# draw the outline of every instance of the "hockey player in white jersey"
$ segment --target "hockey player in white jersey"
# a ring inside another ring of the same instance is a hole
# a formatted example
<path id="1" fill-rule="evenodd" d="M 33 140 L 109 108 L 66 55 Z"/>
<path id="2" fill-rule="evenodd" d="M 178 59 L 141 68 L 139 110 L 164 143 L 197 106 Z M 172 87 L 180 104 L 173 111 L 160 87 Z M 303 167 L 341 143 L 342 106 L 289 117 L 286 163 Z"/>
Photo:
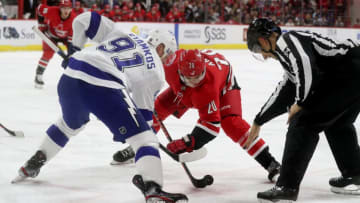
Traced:
<path id="1" fill-rule="evenodd" d="M 139 174 L 134 176 L 133 182 L 143 193 L 147 202 L 187 202 L 187 198 L 184 194 L 167 193 L 161 189 L 163 184 L 162 175 L 162 167 L 158 149 L 159 143 L 157 138 L 147 123 L 152 117 L 152 111 L 155 97 L 162 87 L 164 80 L 164 76 L 162 63 L 170 54 L 176 50 L 176 42 L 173 36 L 168 32 L 157 32 L 162 35 L 161 42 L 154 42 L 150 44 L 140 37 L 132 33 L 125 33 L 110 20 L 94 12 L 87 12 L 78 16 L 73 23 L 74 34 L 73 39 L 73 45 L 83 50 L 77 52 L 68 60 L 68 64 L 58 84 L 58 92 L 62 115 L 59 120 L 48 128 L 47 135 L 37 151 L 19 170 L 19 176 L 14 179 L 13 183 L 29 177 L 35 178 L 40 173 L 40 168 L 56 155 L 68 142 L 70 138 L 78 134 L 85 126 L 89 119 L 89 114 L 92 113 L 106 125 L 113 134 L 113 140 L 128 143 L 136 151 L 135 159 L 136 167 Z M 82 49 L 88 38 L 100 44 Z M 128 96 L 131 92 L 132 97 Z"/>

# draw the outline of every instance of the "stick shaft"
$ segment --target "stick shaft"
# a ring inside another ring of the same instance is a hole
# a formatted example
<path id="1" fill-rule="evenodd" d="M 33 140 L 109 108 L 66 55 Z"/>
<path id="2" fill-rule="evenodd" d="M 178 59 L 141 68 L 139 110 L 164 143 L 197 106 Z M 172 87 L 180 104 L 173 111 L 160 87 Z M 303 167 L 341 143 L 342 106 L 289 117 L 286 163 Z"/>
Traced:
<path id="1" fill-rule="evenodd" d="M 185 171 L 187 175 L 190 179 L 192 183 L 195 187 L 198 187 L 198 182 L 200 182 L 200 180 L 199 180 L 194 177 L 185 163 L 181 163 L 181 164 Z M 156 120 L 157 120 L 160 125 L 160 127 L 164 133 L 170 143 L 172 140 L 172 139 L 168 131 L 161 120 L 158 117 L 155 111 L 154 116 Z"/>
<path id="2" fill-rule="evenodd" d="M 5 127 L 5 126 L 0 123 L 0 127 L 2 128 L 8 133 L 13 136 L 16 136 L 15 132 Z"/>
<path id="3" fill-rule="evenodd" d="M 42 32 L 37 28 L 39 27 L 33 26 L 32 28 L 35 33 L 54 51 L 59 54 L 62 58 L 66 58 L 66 56 L 64 52 L 53 42 Z"/>

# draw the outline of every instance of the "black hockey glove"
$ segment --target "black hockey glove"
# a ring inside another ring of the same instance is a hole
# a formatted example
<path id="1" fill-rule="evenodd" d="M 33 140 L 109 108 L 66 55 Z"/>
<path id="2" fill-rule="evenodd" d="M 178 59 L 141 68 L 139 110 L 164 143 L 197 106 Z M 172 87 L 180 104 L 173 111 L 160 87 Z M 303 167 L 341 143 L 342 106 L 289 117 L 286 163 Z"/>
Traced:
<path id="1" fill-rule="evenodd" d="M 76 51 L 80 51 L 81 49 L 77 47 L 72 45 L 72 43 L 69 43 L 68 46 L 68 53 L 67 55 L 63 60 L 61 65 L 65 70 L 69 62 L 69 59 L 73 53 L 74 54 Z"/>

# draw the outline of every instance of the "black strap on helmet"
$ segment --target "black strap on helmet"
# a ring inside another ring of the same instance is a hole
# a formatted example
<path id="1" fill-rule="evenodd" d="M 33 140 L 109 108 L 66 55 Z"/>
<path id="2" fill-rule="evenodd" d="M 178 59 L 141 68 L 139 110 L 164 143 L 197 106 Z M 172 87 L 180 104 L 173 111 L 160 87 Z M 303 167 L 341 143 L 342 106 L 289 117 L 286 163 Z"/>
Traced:
<path id="1" fill-rule="evenodd" d="M 272 33 L 276 32 L 279 36 L 281 35 L 281 31 L 280 27 L 275 24 L 272 20 L 265 18 L 258 18 L 254 20 L 253 20 L 251 24 L 249 26 L 247 33 L 247 41 L 248 49 L 253 52 L 256 52 L 256 47 L 260 46 L 261 47 L 258 41 L 259 36 L 260 37 L 267 39 L 270 43 L 269 38 Z M 272 50 L 268 51 L 262 51 L 267 52 L 272 52 Z"/>

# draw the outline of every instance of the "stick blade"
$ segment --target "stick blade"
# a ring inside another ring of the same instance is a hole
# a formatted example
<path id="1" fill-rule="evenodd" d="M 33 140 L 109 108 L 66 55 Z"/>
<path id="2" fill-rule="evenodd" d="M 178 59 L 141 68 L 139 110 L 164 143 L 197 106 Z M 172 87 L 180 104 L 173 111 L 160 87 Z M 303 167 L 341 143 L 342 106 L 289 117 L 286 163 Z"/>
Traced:
<path id="1" fill-rule="evenodd" d="M 207 149 L 204 147 L 203 147 L 199 149 L 189 153 L 185 152 L 186 153 L 179 154 L 179 162 L 191 162 L 199 160 L 203 158 L 207 155 Z"/>
<path id="2" fill-rule="evenodd" d="M 24 137 L 24 132 L 22 131 L 14 131 L 14 136 L 17 137 Z"/>
<path id="3" fill-rule="evenodd" d="M 18 175 L 18 176 L 14 178 L 11 182 L 11 184 L 14 184 L 24 181 L 27 177 L 22 176 Z"/>

